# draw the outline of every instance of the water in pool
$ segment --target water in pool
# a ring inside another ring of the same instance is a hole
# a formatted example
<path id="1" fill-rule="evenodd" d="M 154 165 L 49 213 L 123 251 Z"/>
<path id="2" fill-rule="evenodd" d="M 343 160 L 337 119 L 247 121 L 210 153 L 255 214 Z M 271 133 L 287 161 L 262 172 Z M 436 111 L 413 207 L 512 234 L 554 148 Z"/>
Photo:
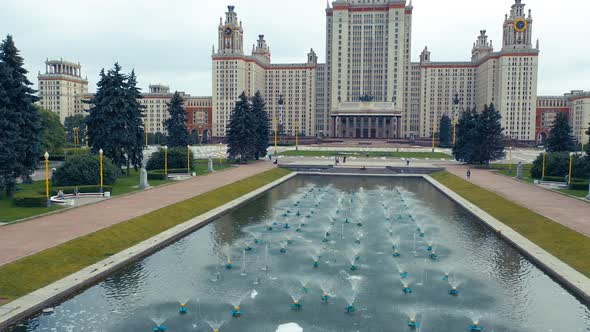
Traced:
<path id="1" fill-rule="evenodd" d="M 168 247 L 117 272 L 98 284 L 55 306 L 50 314 L 40 314 L 12 327 L 13 331 L 276 331 L 280 324 L 295 323 L 306 331 L 561 331 L 565 332 L 590 331 L 590 309 L 472 217 L 422 179 L 402 178 L 319 176 L 297 176 Z"/>

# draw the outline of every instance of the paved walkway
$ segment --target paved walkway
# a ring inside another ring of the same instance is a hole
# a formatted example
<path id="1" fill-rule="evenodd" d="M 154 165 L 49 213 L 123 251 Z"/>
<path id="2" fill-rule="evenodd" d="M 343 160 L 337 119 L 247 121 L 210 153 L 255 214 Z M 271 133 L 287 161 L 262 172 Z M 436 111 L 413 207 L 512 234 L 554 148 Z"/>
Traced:
<path id="1" fill-rule="evenodd" d="M 103 201 L 98 203 L 69 210 L 56 214 L 40 217 L 24 222 L 0 227 L 0 266 L 28 255 L 32 254 L 113 225 L 187 199 L 273 168 L 271 162 L 259 162 L 254 164 L 245 165 L 204 176 L 200 176 L 178 183 Z"/>
<path id="2" fill-rule="evenodd" d="M 557 193 L 501 175 L 495 174 L 489 170 L 481 169 L 471 169 L 472 173 L 471 180 L 472 183 L 498 194 L 510 200 L 535 212 L 560 223 L 585 235 L 590 236 L 590 204 L 586 202 Z M 447 165 L 447 170 L 455 175 L 465 178 L 467 166 L 453 166 Z"/>

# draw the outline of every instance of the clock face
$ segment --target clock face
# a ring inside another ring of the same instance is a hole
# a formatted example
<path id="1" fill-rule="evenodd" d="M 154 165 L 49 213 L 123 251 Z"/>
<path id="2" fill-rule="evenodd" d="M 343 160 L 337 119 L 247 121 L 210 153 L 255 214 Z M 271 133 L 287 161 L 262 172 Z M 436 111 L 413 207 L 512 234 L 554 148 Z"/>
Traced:
<path id="1" fill-rule="evenodd" d="M 520 18 L 514 22 L 514 29 L 518 32 L 522 32 L 526 30 L 528 26 L 528 25 L 527 21 L 522 18 Z"/>
<path id="2" fill-rule="evenodd" d="M 225 30 L 225 34 L 229 36 L 230 35 L 232 34 L 232 29 L 230 28 L 228 28 Z"/>

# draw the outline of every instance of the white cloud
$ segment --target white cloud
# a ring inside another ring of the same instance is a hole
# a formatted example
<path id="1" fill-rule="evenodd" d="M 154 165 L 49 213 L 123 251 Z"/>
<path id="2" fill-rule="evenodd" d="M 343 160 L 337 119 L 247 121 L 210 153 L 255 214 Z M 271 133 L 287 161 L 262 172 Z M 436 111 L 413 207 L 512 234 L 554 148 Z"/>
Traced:
<path id="1" fill-rule="evenodd" d="M 194 95 L 209 95 L 211 91 L 211 47 L 216 42 L 219 17 L 224 15 L 227 3 L 234 5 L 245 30 L 245 50 L 248 54 L 258 34 L 264 34 L 271 48 L 273 62 L 304 62 L 309 48 L 314 48 L 323 62 L 325 54 L 325 0 L 280 1 L 276 0 L 234 0 L 230 2 L 198 0 L 134 0 L 128 1 L 106 0 L 52 0 L 3 0 L 0 15 L 0 34 L 13 34 L 31 73 L 30 78 L 35 83 L 37 72 L 45 69 L 43 63 L 46 57 L 80 61 L 93 89 L 100 69 L 119 61 L 126 71 L 134 67 L 144 88 L 150 83 L 162 83 Z M 531 8 L 534 20 L 533 35 L 541 40 L 541 50 L 539 70 L 539 94 L 561 94 L 572 89 L 589 89 L 590 66 L 588 37 L 590 29 L 586 16 L 590 9 L 590 3 L 580 0 L 561 4 L 548 0 L 530 0 L 526 8 Z M 497 50 L 501 45 L 501 29 L 505 14 L 510 10 L 513 0 L 458 0 L 452 1 L 414 0 L 412 57 L 415 62 L 421 50 L 427 44 L 435 61 L 464 61 L 469 59 L 472 44 L 481 29 L 486 29 Z"/>

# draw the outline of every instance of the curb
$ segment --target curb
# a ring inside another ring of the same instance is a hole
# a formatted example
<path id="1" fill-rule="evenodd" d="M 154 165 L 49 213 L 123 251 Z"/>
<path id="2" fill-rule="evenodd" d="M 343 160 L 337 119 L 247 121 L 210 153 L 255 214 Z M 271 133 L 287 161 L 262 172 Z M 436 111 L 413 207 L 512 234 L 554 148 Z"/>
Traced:
<path id="1" fill-rule="evenodd" d="M 0 330 L 16 323 L 20 320 L 32 315 L 49 306 L 105 278 L 114 272 L 137 260 L 147 256 L 161 249 L 201 228 L 225 214 L 237 208 L 297 175 L 298 173 L 294 172 L 252 191 L 227 203 L 180 224 L 124 250 L 55 282 L 0 307 Z"/>

